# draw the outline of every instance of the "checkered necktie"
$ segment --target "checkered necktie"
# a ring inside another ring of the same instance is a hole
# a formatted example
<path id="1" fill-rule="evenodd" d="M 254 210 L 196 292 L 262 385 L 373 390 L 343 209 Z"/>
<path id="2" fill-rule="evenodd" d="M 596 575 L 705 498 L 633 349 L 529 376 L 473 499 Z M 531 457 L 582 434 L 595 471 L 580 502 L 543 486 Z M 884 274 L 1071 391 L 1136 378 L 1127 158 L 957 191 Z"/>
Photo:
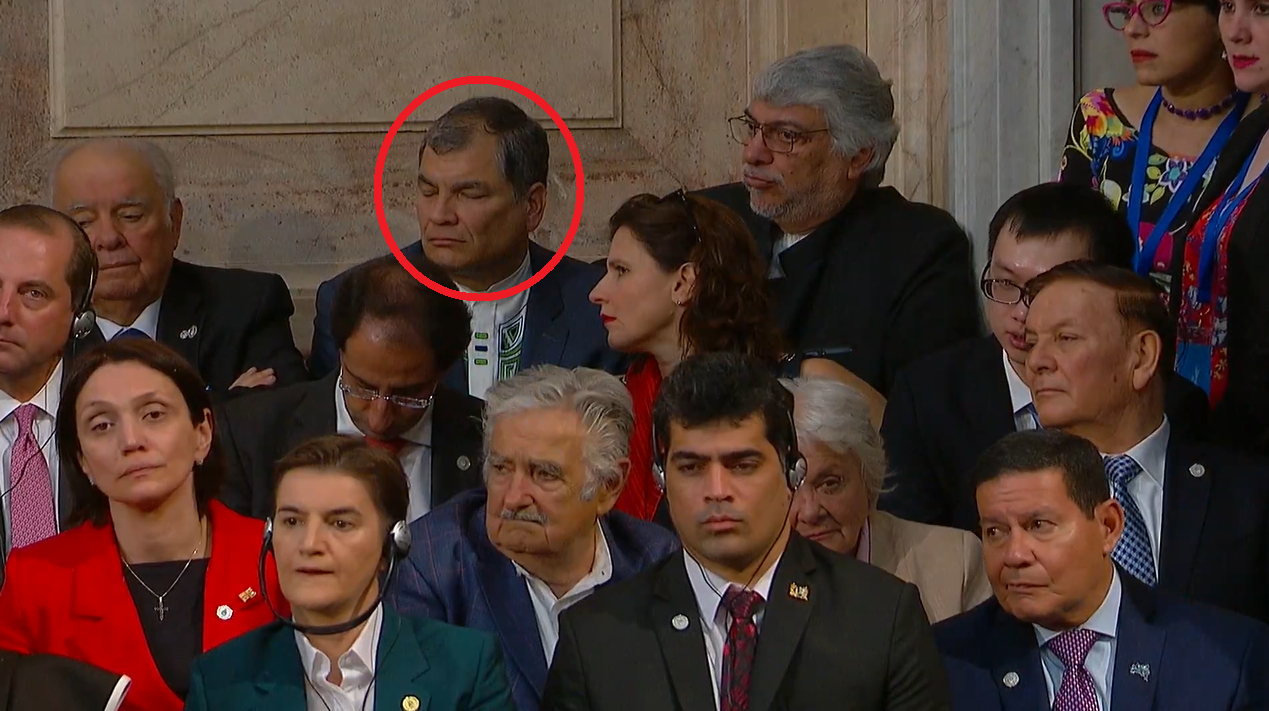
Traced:
<path id="1" fill-rule="evenodd" d="M 1125 510 L 1125 525 L 1124 530 L 1112 554 L 1113 560 L 1135 577 L 1150 586 L 1154 586 L 1157 581 L 1156 568 L 1149 536 L 1141 510 L 1128 488 L 1129 483 L 1143 471 L 1139 464 L 1128 455 L 1119 455 L 1105 458 L 1105 470 L 1114 496 Z"/>
<path id="2" fill-rule="evenodd" d="M 1094 644 L 1099 639 L 1099 634 L 1091 630 L 1080 628 L 1066 631 L 1056 636 L 1046 644 L 1064 666 L 1062 681 L 1055 695 L 1052 707 L 1053 711 L 1099 711 L 1099 704 L 1094 680 L 1085 666 L 1085 661 Z"/>
<path id="3" fill-rule="evenodd" d="M 720 711 L 748 711 L 750 681 L 757 640 L 757 626 L 753 616 L 763 599 L 758 593 L 732 586 L 723 596 L 722 603 L 730 614 L 732 619 L 723 649 L 720 702 Z"/>
<path id="4" fill-rule="evenodd" d="M 50 470 L 36 437 L 33 426 L 39 407 L 28 403 L 18 407 L 15 414 L 18 425 L 18 436 L 10 451 L 10 468 L 11 548 L 16 549 L 44 539 L 57 534 L 56 508 L 53 499 Z"/>

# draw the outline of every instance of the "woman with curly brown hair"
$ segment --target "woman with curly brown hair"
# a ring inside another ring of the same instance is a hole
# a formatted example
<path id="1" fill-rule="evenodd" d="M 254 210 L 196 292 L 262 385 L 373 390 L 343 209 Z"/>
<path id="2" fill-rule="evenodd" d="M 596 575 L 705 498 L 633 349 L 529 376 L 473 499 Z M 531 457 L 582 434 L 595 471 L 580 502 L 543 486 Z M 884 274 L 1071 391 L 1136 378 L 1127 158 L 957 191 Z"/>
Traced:
<path id="1" fill-rule="evenodd" d="M 879 424 L 884 401 L 879 393 L 835 362 L 809 354 L 791 353 L 770 309 L 763 262 L 744 223 L 721 203 L 679 191 L 662 198 L 645 193 L 631 198 L 614 213 L 609 222 L 611 243 L 605 276 L 590 293 L 590 300 L 599 305 L 611 349 L 638 355 L 626 373 L 626 384 L 634 401 L 635 427 L 630 446 L 631 469 L 615 508 L 643 519 L 652 519 L 662 496 L 651 476 L 651 408 L 661 381 L 688 355 L 732 350 L 761 358 L 783 377 L 814 376 L 833 378 L 859 388 L 870 400 L 874 422 Z"/>

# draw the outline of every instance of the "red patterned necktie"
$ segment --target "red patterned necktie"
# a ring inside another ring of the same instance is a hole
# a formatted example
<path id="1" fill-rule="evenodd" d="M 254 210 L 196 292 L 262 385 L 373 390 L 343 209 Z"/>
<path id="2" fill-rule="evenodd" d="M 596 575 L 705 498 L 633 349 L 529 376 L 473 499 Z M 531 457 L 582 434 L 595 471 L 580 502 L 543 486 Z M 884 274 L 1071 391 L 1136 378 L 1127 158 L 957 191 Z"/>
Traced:
<path id="1" fill-rule="evenodd" d="M 369 437 L 365 437 L 366 441 L 369 446 L 390 452 L 395 457 L 399 458 L 402 451 L 409 443 L 406 439 L 396 438 L 389 440 L 382 440 Z"/>
<path id="2" fill-rule="evenodd" d="M 16 549 L 44 539 L 57 534 L 56 514 L 52 491 L 50 470 L 36 438 L 33 426 L 39 408 L 32 404 L 24 404 L 19 407 L 15 413 L 18 424 L 18 436 L 10 451 L 10 470 L 9 477 L 11 492 L 9 496 L 11 511 L 11 548 Z"/>
<path id="3" fill-rule="evenodd" d="M 732 586 L 723 596 L 722 603 L 730 614 L 732 619 L 723 649 L 720 702 L 720 711 L 747 711 L 748 707 L 750 681 L 757 639 L 757 626 L 753 616 L 763 599 L 757 592 Z"/>

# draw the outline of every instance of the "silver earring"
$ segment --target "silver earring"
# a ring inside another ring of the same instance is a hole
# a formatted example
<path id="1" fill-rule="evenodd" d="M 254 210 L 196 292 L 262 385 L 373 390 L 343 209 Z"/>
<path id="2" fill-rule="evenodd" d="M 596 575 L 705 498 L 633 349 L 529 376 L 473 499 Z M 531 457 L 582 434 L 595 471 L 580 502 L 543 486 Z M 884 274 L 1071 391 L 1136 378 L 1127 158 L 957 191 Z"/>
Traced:
<path id="1" fill-rule="evenodd" d="M 1221 54 L 1221 59 L 1226 61 L 1228 57 L 1227 53 L 1228 52 L 1223 50 Z"/>

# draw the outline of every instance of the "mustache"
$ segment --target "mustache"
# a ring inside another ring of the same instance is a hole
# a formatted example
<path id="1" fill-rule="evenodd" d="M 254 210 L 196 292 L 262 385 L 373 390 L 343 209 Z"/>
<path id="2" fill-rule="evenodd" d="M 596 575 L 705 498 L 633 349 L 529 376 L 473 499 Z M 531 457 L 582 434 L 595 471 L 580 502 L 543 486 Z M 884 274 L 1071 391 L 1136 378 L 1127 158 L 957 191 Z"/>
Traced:
<path id="1" fill-rule="evenodd" d="M 501 510 L 499 515 L 502 520 L 509 520 L 535 523 L 545 525 L 547 521 L 546 516 L 542 513 L 526 509 L 520 510 L 513 510 L 505 508 Z"/>
<path id="2" fill-rule="evenodd" d="M 783 175 L 773 171 L 769 172 L 762 169 L 750 166 L 745 166 L 743 170 L 743 175 L 747 177 L 755 178 L 776 184 L 777 185 L 783 187 L 785 183 Z"/>

